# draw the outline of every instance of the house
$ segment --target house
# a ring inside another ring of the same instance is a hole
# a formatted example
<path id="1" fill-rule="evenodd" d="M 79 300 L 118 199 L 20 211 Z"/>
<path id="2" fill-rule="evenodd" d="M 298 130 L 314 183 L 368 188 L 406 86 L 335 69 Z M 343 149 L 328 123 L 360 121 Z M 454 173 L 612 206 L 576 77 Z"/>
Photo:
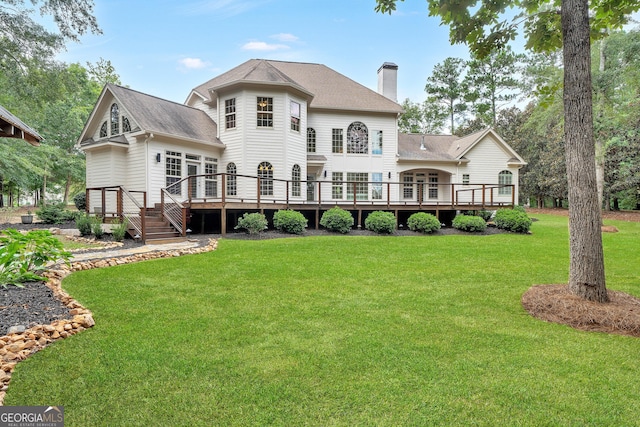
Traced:
<path id="1" fill-rule="evenodd" d="M 374 91 L 321 64 L 252 59 L 194 88 L 183 105 L 112 84 L 105 86 L 79 138 L 79 148 L 86 153 L 86 180 L 90 205 L 106 213 L 158 209 L 175 211 L 164 214 L 176 228 L 186 230 L 185 220 L 191 219 L 189 228 L 199 231 L 227 231 L 240 213 L 252 210 L 271 211 L 282 208 L 301 210 L 316 226 L 321 212 L 335 205 L 343 205 L 357 213 L 359 225 L 370 210 L 393 210 L 400 222 L 413 210 L 432 211 L 449 222 L 456 210 L 488 208 L 513 205 L 518 199 L 518 170 L 527 163 L 494 131 L 489 129 L 461 138 L 453 136 L 398 134 L 398 120 L 403 108 L 396 102 L 397 64 L 385 63 L 378 69 L 378 92 Z M 116 198 L 110 193 L 124 191 Z"/>

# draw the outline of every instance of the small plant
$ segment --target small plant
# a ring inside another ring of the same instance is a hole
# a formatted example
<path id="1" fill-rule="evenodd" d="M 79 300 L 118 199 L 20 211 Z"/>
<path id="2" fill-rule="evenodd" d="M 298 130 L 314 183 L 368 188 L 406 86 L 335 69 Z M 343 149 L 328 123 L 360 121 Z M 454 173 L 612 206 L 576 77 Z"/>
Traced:
<path id="1" fill-rule="evenodd" d="M 81 192 L 74 196 L 73 200 L 76 207 L 81 212 L 86 210 L 86 194 L 85 192 Z"/>
<path id="2" fill-rule="evenodd" d="M 244 213 L 242 217 L 238 220 L 238 224 L 236 225 L 235 229 L 246 229 L 249 234 L 254 235 L 258 234 L 267 228 L 268 223 L 266 218 L 264 214 L 258 213 Z"/>
<path id="3" fill-rule="evenodd" d="M 113 239 L 118 242 L 123 241 L 125 236 L 128 229 L 128 221 L 126 218 L 122 221 L 117 217 L 112 223 L 112 230 L 111 228 Z"/>
<path id="4" fill-rule="evenodd" d="M 485 220 L 479 216 L 461 215 L 457 215 L 454 219 L 452 223 L 453 227 L 457 229 L 462 231 L 473 232 L 481 232 L 485 231 L 487 226 Z"/>
<path id="5" fill-rule="evenodd" d="M 68 264 L 71 254 L 64 250 L 63 244 L 47 230 L 36 230 L 23 234 L 13 229 L 6 229 L 0 235 L 0 286 L 14 285 L 21 287 L 24 282 L 39 280 L 46 280 L 36 273 L 43 270 L 48 262 L 57 262 L 61 260 Z"/>
<path id="6" fill-rule="evenodd" d="M 418 212 L 411 215 L 408 220 L 407 224 L 410 230 L 425 233 L 431 233 L 440 229 L 441 227 L 440 221 L 432 214 L 427 213 L 423 212 Z"/>
<path id="7" fill-rule="evenodd" d="M 477 216 L 478 216 L 485 220 L 485 222 L 491 221 L 490 220 L 493 215 L 493 211 L 488 211 L 483 209 L 479 211 L 478 212 Z"/>
<path id="8" fill-rule="evenodd" d="M 365 229 L 375 232 L 379 234 L 391 234 L 395 231 L 396 225 L 396 219 L 393 213 L 389 212 L 379 211 L 374 211 L 369 214 L 365 220 Z"/>
<path id="9" fill-rule="evenodd" d="M 102 217 L 101 217 L 97 215 L 93 217 L 91 217 L 91 226 L 92 232 L 94 235 L 96 239 L 100 239 L 104 236 L 104 231 L 102 227 Z"/>
<path id="10" fill-rule="evenodd" d="M 330 209 L 323 213 L 320 222 L 321 225 L 331 231 L 338 232 L 345 234 L 349 232 L 354 223 L 354 220 L 351 213 L 336 206 L 336 207 Z"/>
<path id="11" fill-rule="evenodd" d="M 495 221 L 496 227 L 509 231 L 520 233 L 527 233 L 529 230 L 532 222 L 526 213 L 523 208 L 517 209 L 501 209 L 496 212 Z"/>
<path id="12" fill-rule="evenodd" d="M 273 224 L 276 229 L 287 233 L 296 234 L 302 234 L 307 226 L 308 221 L 302 213 L 292 210 L 278 210 L 273 217 Z"/>
<path id="13" fill-rule="evenodd" d="M 92 219 L 88 215 L 84 214 L 77 217 L 75 223 L 76 223 L 76 227 L 79 231 L 82 236 L 88 236 L 92 234 Z"/>

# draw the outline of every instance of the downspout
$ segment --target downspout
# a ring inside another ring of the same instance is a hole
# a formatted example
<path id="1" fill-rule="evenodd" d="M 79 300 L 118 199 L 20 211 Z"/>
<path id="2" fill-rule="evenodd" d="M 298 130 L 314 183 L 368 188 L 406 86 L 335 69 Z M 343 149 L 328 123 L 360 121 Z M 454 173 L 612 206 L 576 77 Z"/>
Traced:
<path id="1" fill-rule="evenodd" d="M 145 145 L 146 170 L 145 179 L 146 180 L 145 185 L 145 191 L 150 194 L 151 176 L 151 167 L 149 143 L 154 137 L 154 133 L 147 133 L 144 141 Z M 147 198 L 147 203 L 150 203 L 150 198 Z"/>

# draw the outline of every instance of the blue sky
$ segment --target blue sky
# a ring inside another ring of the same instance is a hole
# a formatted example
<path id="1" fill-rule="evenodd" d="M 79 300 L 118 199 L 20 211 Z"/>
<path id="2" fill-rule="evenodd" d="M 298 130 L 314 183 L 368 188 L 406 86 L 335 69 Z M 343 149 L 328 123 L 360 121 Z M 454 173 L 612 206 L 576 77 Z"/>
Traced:
<path id="1" fill-rule="evenodd" d="M 80 43 L 72 43 L 57 57 L 64 62 L 97 62 L 101 57 L 112 62 L 124 85 L 145 93 L 182 103 L 194 87 L 252 58 L 321 63 L 372 89 L 377 90 L 377 70 L 385 61 L 398 64 L 398 100 L 409 98 L 415 102 L 425 100 L 424 86 L 435 65 L 450 56 L 468 58 L 468 49 L 463 45 L 451 46 L 448 40 L 448 28 L 439 24 L 439 20 L 427 15 L 427 1 L 410 0 L 398 3 L 398 10 L 391 16 L 374 12 L 375 0 L 182 0 L 95 0 L 95 14 L 104 34 L 83 36 Z"/>

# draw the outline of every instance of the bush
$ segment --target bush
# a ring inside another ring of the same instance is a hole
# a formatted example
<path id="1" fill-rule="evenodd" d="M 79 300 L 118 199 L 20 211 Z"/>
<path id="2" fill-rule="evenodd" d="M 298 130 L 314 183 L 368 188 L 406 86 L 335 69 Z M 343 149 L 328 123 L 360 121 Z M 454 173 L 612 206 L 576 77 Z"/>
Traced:
<path id="1" fill-rule="evenodd" d="M 96 239 L 100 239 L 103 237 L 104 233 L 102 226 L 102 217 L 95 215 L 97 216 L 91 217 L 91 227 L 93 234 L 94 234 Z"/>
<path id="2" fill-rule="evenodd" d="M 61 204 L 54 204 L 42 207 L 36 211 L 36 215 L 46 224 L 61 224 L 66 222 L 75 220 L 79 216 L 80 212 L 73 212 L 67 209 L 65 209 L 64 204 L 60 203 Z"/>
<path id="3" fill-rule="evenodd" d="M 441 228 L 440 221 L 432 214 L 422 212 L 418 212 L 411 215 L 408 220 L 407 224 L 410 230 L 413 231 L 425 233 L 431 233 Z"/>
<path id="4" fill-rule="evenodd" d="M 480 217 L 487 222 L 491 219 L 492 215 L 493 217 L 493 212 L 482 209 L 483 210 L 478 211 L 478 215 L 476 215 Z"/>
<path id="5" fill-rule="evenodd" d="M 338 232 L 345 234 L 349 232 L 354 223 L 354 220 L 351 213 L 336 206 L 324 212 L 319 224 L 331 231 Z"/>
<path id="6" fill-rule="evenodd" d="M 75 205 L 78 210 L 78 211 L 82 212 L 86 210 L 86 194 L 87 193 L 83 192 L 82 193 L 78 193 L 73 199 Z"/>
<path id="7" fill-rule="evenodd" d="M 91 217 L 85 214 L 78 216 L 75 222 L 76 223 L 76 227 L 79 231 L 82 236 L 88 236 L 92 234 L 92 222 Z"/>
<path id="8" fill-rule="evenodd" d="M 454 219 L 452 224 L 454 228 L 464 231 L 471 232 L 481 232 L 485 231 L 487 226 L 485 220 L 478 216 L 461 215 L 457 215 Z"/>
<path id="9" fill-rule="evenodd" d="M 266 218 L 264 214 L 258 213 L 244 213 L 242 217 L 238 221 L 238 223 L 235 229 L 246 229 L 250 235 L 257 234 L 261 232 L 266 229 L 268 223 Z"/>
<path id="10" fill-rule="evenodd" d="M 375 232 L 379 234 L 391 234 L 395 231 L 396 227 L 396 219 L 393 213 L 389 212 L 379 211 L 374 211 L 367 216 L 365 220 L 365 229 Z"/>
<path id="11" fill-rule="evenodd" d="M 119 242 L 123 241 L 125 236 L 128 229 L 128 221 L 126 218 L 121 222 L 119 218 L 116 218 L 112 223 L 112 236 L 115 241 Z"/>
<path id="12" fill-rule="evenodd" d="M 494 220 L 497 227 L 505 230 L 520 233 L 527 233 L 529 230 L 532 223 L 531 220 L 523 209 L 501 209 L 496 212 L 495 220 Z"/>
<path id="13" fill-rule="evenodd" d="M 273 217 L 273 224 L 276 229 L 287 233 L 296 234 L 302 234 L 307 226 L 308 221 L 302 213 L 292 210 L 278 210 Z"/>
<path id="14" fill-rule="evenodd" d="M 0 236 L 0 286 L 5 287 L 10 284 L 18 286 L 25 282 L 45 279 L 35 273 L 44 270 L 48 262 L 57 262 L 61 260 L 68 264 L 71 254 L 64 250 L 63 244 L 47 230 L 36 230 L 23 234 L 13 229 L 5 229 Z"/>

